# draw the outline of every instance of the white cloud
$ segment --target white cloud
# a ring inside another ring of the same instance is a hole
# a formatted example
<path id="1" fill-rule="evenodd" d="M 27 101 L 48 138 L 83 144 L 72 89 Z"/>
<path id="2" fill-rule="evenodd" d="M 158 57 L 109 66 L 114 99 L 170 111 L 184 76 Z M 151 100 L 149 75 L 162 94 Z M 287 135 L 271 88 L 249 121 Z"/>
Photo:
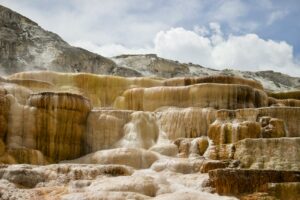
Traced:
<path id="1" fill-rule="evenodd" d="M 195 27 L 194 25 L 193 31 L 198 34 L 202 36 L 206 36 L 210 34 L 210 31 L 204 26 L 200 26 L 196 25 Z"/>
<path id="2" fill-rule="evenodd" d="M 111 57 L 123 54 L 145 54 L 154 53 L 154 52 L 153 48 L 149 47 L 141 48 L 129 48 L 123 45 L 119 44 L 115 44 L 99 45 L 95 45 L 95 44 L 88 41 L 75 41 L 77 42 L 72 43 L 73 46 L 80 47 L 88 50 L 92 52 L 97 53 L 103 56 L 110 57 Z"/>
<path id="3" fill-rule="evenodd" d="M 187 1 L 179 0 L 174 0 L 164 3 L 158 3 L 158 1 L 122 0 L 50 0 L 45 1 L 35 0 L 26 1 L 14 0 L 0 0 L 0 4 L 8 7 L 26 16 L 35 21 L 44 28 L 58 34 L 69 43 L 75 43 L 80 40 L 85 41 L 89 41 L 96 44 L 105 45 L 115 43 L 125 45 L 130 48 L 141 45 L 147 45 L 151 44 L 155 34 L 161 30 L 167 30 L 183 19 L 188 20 L 197 14 L 201 6 L 198 0 L 191 0 Z"/>
<path id="4" fill-rule="evenodd" d="M 211 41 L 208 37 L 200 36 L 192 31 L 186 30 L 182 28 L 173 28 L 167 31 L 160 31 L 156 36 L 154 40 L 154 48 L 156 53 L 160 56 L 170 58 L 184 62 L 188 62 L 201 63 L 204 65 L 211 65 L 209 57 L 211 57 L 211 53 L 212 48 Z"/>
<path id="5" fill-rule="evenodd" d="M 271 40 L 265 40 L 254 34 L 249 34 L 238 36 L 234 36 L 232 35 L 227 38 L 222 37 L 222 32 L 214 32 L 217 33 L 209 37 L 199 35 L 192 31 L 186 30 L 182 28 L 173 28 L 167 31 L 162 31 L 157 34 L 154 41 L 155 45 L 155 52 L 160 56 L 185 62 L 194 62 L 209 67 L 222 69 L 229 68 L 240 70 L 258 71 L 259 70 L 271 70 L 278 71 L 292 75 L 300 76 L 300 66 L 293 55 L 293 47 L 283 41 L 279 42 Z M 215 23 L 211 28 L 216 29 L 218 27 Z M 215 37 L 219 37 L 217 43 Z"/>
<path id="6" fill-rule="evenodd" d="M 86 41 L 79 41 L 72 44 L 81 47 L 108 57 L 124 54 L 138 54 L 155 53 L 162 57 L 187 63 L 191 62 L 208 67 L 221 69 L 228 68 L 239 70 L 255 71 L 264 70 L 271 70 L 278 71 L 295 76 L 300 76 L 300 64 L 293 55 L 293 47 L 287 43 L 283 41 L 264 40 L 255 34 L 248 34 L 236 36 L 231 34 L 227 39 L 222 32 L 219 24 L 214 22 L 209 24 L 209 28 L 203 27 L 207 34 L 198 33 L 198 30 L 187 30 L 181 27 L 173 28 L 166 31 L 159 31 L 154 38 L 152 46 L 148 46 L 143 48 L 130 48 L 120 44 L 94 45 L 96 44 Z"/>

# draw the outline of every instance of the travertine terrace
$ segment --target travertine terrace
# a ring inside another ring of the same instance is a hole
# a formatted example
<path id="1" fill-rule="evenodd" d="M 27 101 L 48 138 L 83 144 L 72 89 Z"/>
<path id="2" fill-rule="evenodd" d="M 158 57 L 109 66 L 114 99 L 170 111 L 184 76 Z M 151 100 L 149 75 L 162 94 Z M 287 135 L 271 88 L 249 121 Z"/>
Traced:
<path id="1" fill-rule="evenodd" d="M 162 79 L 138 77 L 129 78 L 81 73 L 61 73 L 45 72 L 26 72 L 14 74 L 0 79 L 0 162 L 2 163 L 0 171 L 0 195 L 2 199 L 187 199 L 284 198 L 283 191 L 293 192 L 283 199 L 299 198 L 300 170 L 300 109 L 298 105 L 300 92 L 286 93 L 267 93 L 259 82 L 236 77 L 220 76 Z"/>

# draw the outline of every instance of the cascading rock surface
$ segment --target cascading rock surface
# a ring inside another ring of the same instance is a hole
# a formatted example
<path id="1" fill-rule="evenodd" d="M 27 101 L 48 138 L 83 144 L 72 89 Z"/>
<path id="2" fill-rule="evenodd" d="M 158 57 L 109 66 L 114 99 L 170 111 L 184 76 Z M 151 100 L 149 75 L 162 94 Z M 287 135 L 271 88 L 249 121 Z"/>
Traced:
<path id="1" fill-rule="evenodd" d="M 242 197 L 257 196 L 257 190 L 275 198 L 285 196 L 274 191 L 291 191 L 287 198 L 298 195 L 295 189 L 289 189 L 285 187 L 297 188 L 299 183 L 298 175 L 300 168 L 300 112 L 298 92 L 278 93 L 266 92 L 259 82 L 236 77 L 224 76 L 191 77 L 164 79 L 135 77 L 130 78 L 80 73 L 61 73 L 49 72 L 22 72 L 0 79 L 0 198 L 5 199 L 97 199 L 233 199 Z M 235 172 L 242 176 L 250 176 L 240 180 L 238 176 L 231 178 L 231 174 Z M 263 181 L 258 181 L 260 175 L 264 177 Z M 220 196 L 219 195 L 233 195 L 236 197 Z"/>

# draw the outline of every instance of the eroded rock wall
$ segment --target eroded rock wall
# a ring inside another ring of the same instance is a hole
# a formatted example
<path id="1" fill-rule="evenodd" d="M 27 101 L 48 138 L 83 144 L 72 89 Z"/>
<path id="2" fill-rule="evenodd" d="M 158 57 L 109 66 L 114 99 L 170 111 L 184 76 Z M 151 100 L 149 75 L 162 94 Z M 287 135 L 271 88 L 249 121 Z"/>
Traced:
<path id="1" fill-rule="evenodd" d="M 283 138 L 261 139 L 247 139 L 240 141 L 235 144 L 235 148 L 234 159 L 241 161 L 241 167 L 251 169 L 263 169 L 286 170 L 300 170 L 300 137 L 296 138 Z"/>
<path id="2" fill-rule="evenodd" d="M 198 108 L 195 107 L 191 108 L 186 108 L 182 109 L 178 108 L 170 108 L 163 110 L 157 112 L 157 117 L 160 125 L 160 129 L 166 134 L 169 139 L 174 140 L 178 138 L 193 138 L 207 135 L 207 132 L 210 124 L 215 120 L 216 116 L 215 117 L 216 110 L 209 108 Z"/>
<path id="3" fill-rule="evenodd" d="M 299 171 L 285 171 L 267 170 L 261 171 L 257 170 L 223 169 L 216 169 L 218 170 L 213 170 L 209 172 L 210 180 L 210 184 L 215 188 L 217 193 L 222 194 L 233 195 L 237 195 L 245 193 L 252 193 L 258 191 L 266 191 L 268 186 L 267 184 L 271 182 L 271 183 L 294 182 L 299 182 L 300 180 Z"/>
<path id="4" fill-rule="evenodd" d="M 149 111 L 154 111 L 159 108 L 165 106 L 188 107 L 211 107 L 217 109 L 231 109 L 246 108 L 261 107 L 269 105 L 267 96 L 263 91 L 254 89 L 244 85 L 228 84 L 204 83 L 190 86 L 166 87 L 140 88 L 136 88 L 125 91 L 122 96 L 121 96 L 116 99 L 114 107 L 120 109 L 138 110 Z"/>
<path id="5" fill-rule="evenodd" d="M 26 195 L 41 198 L 38 194 L 42 191 L 53 199 L 63 197 L 69 199 L 91 195 L 90 190 L 96 195 L 105 196 L 153 198 L 174 198 L 173 194 L 179 183 L 183 191 L 197 191 L 193 194 L 182 192 L 183 197 L 198 197 L 208 193 L 198 192 L 205 182 L 201 175 L 219 168 L 233 169 L 240 168 L 251 172 L 237 171 L 242 176 L 250 174 L 250 181 L 254 181 L 252 189 L 243 191 L 247 186 L 224 185 L 219 175 L 210 177 L 211 187 L 221 194 L 231 194 L 239 196 L 243 192 L 247 192 L 245 198 L 258 197 L 258 194 L 249 194 L 277 179 L 265 178 L 263 182 L 256 180 L 260 176 L 289 176 L 287 170 L 300 171 L 299 150 L 299 132 L 300 108 L 296 105 L 297 100 L 282 100 L 269 97 L 258 82 L 233 77 L 179 78 L 174 79 L 128 78 L 78 73 L 74 74 L 47 72 L 27 72 L 0 79 L 0 162 L 8 164 L 28 163 L 39 165 L 59 163 L 57 170 L 38 168 L 39 174 L 32 169 L 22 171 L 39 177 L 44 180 L 17 182 L 4 175 L 0 181 L 0 185 L 4 181 L 5 189 L 8 181 L 11 185 L 9 190 L 0 190 L 0 194 L 11 196 L 10 190 L 25 198 Z M 129 177 L 122 179 L 119 175 L 120 168 L 106 169 L 109 173 L 99 174 L 100 178 L 95 178 L 95 171 L 90 172 L 82 171 L 85 166 L 72 168 L 69 163 L 101 165 L 107 166 L 113 164 L 125 166 L 130 170 Z M 14 185 L 21 183 L 30 189 L 26 192 Z M 39 171 L 50 170 L 50 179 Z M 265 189 L 266 195 L 277 196 L 271 190 Z M 220 196 L 210 194 L 208 199 L 220 199 Z M 16 180 L 26 180 L 17 172 Z M 107 178 L 110 173 L 116 173 L 118 177 Z M 69 182 L 65 181 L 70 175 L 72 186 L 68 186 Z M 41 191 L 36 187 L 39 183 L 44 184 Z M 280 182 L 299 180 L 284 178 Z M 82 191 L 75 195 L 72 190 Z M 278 170 L 269 173 L 263 170 Z M 69 175 L 61 175 L 61 171 L 65 172 Z M 110 193 L 116 189 L 118 194 Z M 125 187 L 123 183 L 128 183 L 129 187 Z M 11 174 L 9 170 L 2 173 Z M 287 104 L 281 101 L 294 102 Z M 224 177 L 231 178 L 226 173 Z M 77 180 L 86 178 L 90 180 Z M 146 185 L 141 185 L 146 180 Z M 51 190 L 58 193 L 53 194 Z"/>
<path id="6" fill-rule="evenodd" d="M 0 112 L 4 114 L 0 122 L 7 125 L 0 126 L 2 127 L 2 138 L 8 149 L 15 149 L 8 154 L 12 154 L 22 163 L 26 163 L 31 160 L 20 159 L 19 153 L 23 152 L 34 155 L 31 150 L 39 150 L 47 157 L 54 161 L 75 158 L 83 154 L 84 150 L 82 146 L 83 138 L 86 131 L 86 120 L 91 107 L 89 100 L 81 96 L 67 93 L 56 93 L 48 92 L 43 93 L 33 94 L 29 96 L 25 104 L 12 95 L 8 93 L 6 96 L 1 98 L 4 101 L 1 108 L 6 108 L 7 111 L 4 110 Z M 16 153 L 17 149 L 27 148 L 30 151 L 23 150 Z"/>

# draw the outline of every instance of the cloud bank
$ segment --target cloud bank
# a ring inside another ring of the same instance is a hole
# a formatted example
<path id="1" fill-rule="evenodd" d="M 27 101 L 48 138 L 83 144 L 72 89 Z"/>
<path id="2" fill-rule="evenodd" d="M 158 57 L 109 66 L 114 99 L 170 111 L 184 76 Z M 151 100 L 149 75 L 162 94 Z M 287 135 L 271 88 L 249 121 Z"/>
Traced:
<path id="1" fill-rule="evenodd" d="M 115 56 L 121 54 L 135 54 L 154 53 L 162 57 L 187 63 L 191 62 L 197 64 L 208 67 L 220 69 L 228 68 L 232 69 L 253 71 L 270 70 L 270 69 L 292 75 L 300 76 L 300 64 L 293 55 L 293 47 L 284 41 L 264 40 L 254 33 L 242 35 L 231 35 L 225 37 L 218 23 L 210 23 L 208 28 L 203 26 L 200 32 L 198 26 L 193 30 L 188 30 L 181 27 L 171 28 L 165 31 L 159 31 L 153 39 L 153 43 L 152 47 L 142 48 L 128 48 L 119 44 L 114 44 L 98 46 L 88 42 L 79 41 L 73 45 L 82 47 L 108 57 Z"/>

